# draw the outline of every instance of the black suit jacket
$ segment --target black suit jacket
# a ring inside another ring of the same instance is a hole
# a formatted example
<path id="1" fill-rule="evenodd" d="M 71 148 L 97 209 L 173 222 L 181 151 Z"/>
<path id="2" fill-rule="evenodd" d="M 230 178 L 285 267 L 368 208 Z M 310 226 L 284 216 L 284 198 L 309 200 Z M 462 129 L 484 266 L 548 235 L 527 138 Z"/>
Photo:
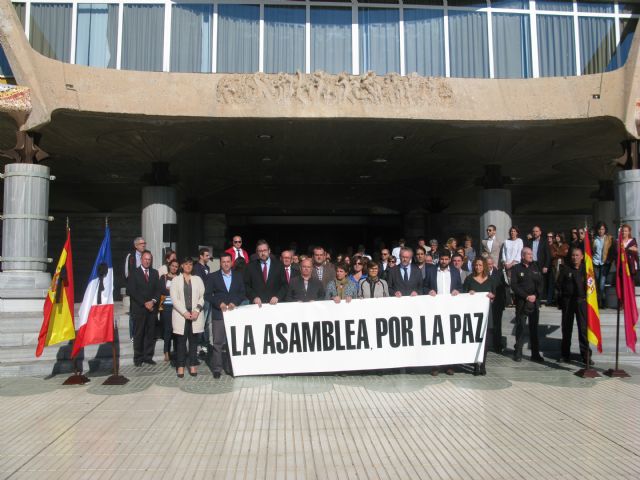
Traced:
<path id="1" fill-rule="evenodd" d="M 297 302 L 299 301 L 304 302 L 320 300 L 325 300 L 325 290 L 320 280 L 314 277 L 311 277 L 308 282 L 307 290 L 305 291 L 303 278 L 300 276 L 296 276 L 291 279 L 289 286 L 288 292 L 286 297 L 286 301 L 291 302 Z"/>
<path id="2" fill-rule="evenodd" d="M 246 298 L 245 286 L 242 272 L 233 271 L 231 283 L 229 292 L 226 288 L 221 269 L 208 275 L 206 279 L 205 288 L 205 293 L 204 297 L 206 301 L 210 302 L 212 306 L 212 320 L 223 320 L 223 314 L 219 306 L 223 303 L 227 304 L 232 303 L 238 307 Z"/>
<path id="3" fill-rule="evenodd" d="M 450 265 L 449 270 L 451 276 L 450 287 L 450 293 L 457 289 L 458 292 L 462 292 L 463 288 L 460 272 L 458 269 Z M 437 272 L 439 267 L 428 270 L 425 280 L 425 293 L 429 293 L 432 289 L 438 293 L 443 293 L 437 291 Z"/>
<path id="4" fill-rule="evenodd" d="M 262 266 L 260 260 L 251 261 L 245 270 L 244 277 L 245 283 L 246 295 L 250 302 L 253 302 L 256 297 L 259 297 L 262 302 L 268 303 L 273 296 L 277 297 L 279 301 L 284 301 L 287 291 L 287 284 L 283 264 L 276 259 L 272 258 L 266 284 L 263 279 Z"/>
<path id="5" fill-rule="evenodd" d="M 415 265 L 411 265 L 411 268 L 408 281 L 405 281 L 402 277 L 403 271 L 402 273 L 401 265 L 397 265 L 389 270 L 387 280 L 389 288 L 389 295 L 394 296 L 398 291 L 404 296 L 408 296 L 414 291 L 419 294 L 423 294 L 423 282 L 422 271 Z"/>
<path id="6" fill-rule="evenodd" d="M 289 284 L 293 278 L 298 277 L 301 275 L 300 269 L 294 267 L 294 264 L 292 264 L 290 268 L 290 277 Z M 286 279 L 286 272 L 285 274 L 285 281 Z M 284 270 L 284 265 L 283 268 Z"/>
<path id="7" fill-rule="evenodd" d="M 147 301 L 155 300 L 154 311 L 157 311 L 159 305 L 161 286 L 157 270 L 149 267 L 149 280 L 146 281 L 142 267 L 138 267 L 129 274 L 127 285 L 127 291 L 130 297 L 130 313 L 135 314 L 144 313 L 148 312 L 144 305 Z"/>
<path id="8" fill-rule="evenodd" d="M 545 237 L 541 236 L 539 240 L 538 247 L 538 251 L 534 252 L 536 256 L 537 260 L 537 264 L 541 271 L 544 268 L 549 268 L 551 264 L 551 253 L 547 242 Z M 525 242 L 525 246 L 533 249 L 533 240 L 528 240 Z"/>

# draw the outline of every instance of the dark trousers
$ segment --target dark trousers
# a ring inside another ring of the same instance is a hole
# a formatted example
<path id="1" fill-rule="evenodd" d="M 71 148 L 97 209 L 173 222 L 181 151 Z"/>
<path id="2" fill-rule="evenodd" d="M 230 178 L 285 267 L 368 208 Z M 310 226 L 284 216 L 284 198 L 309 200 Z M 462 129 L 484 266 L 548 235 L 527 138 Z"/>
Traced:
<path id="1" fill-rule="evenodd" d="M 554 303 L 555 289 L 555 273 L 553 269 L 554 268 L 550 268 L 545 276 L 546 277 L 547 293 L 547 305 L 550 305 Z"/>
<path id="2" fill-rule="evenodd" d="M 539 322 L 539 306 L 537 305 L 532 313 L 528 315 L 524 312 L 524 309 L 526 302 L 519 299 L 518 298 L 516 308 L 516 323 L 515 334 L 516 338 L 515 351 L 516 356 L 521 357 L 524 343 L 524 337 L 525 325 L 528 319 L 530 349 L 533 357 L 539 356 L 538 324 Z"/>
<path id="3" fill-rule="evenodd" d="M 608 263 L 603 265 L 594 265 L 594 272 L 596 279 L 596 284 L 598 299 L 599 306 L 602 307 L 606 305 L 606 291 L 605 287 L 606 283 L 606 279 L 609 273 L 611 265 L 612 264 Z"/>
<path id="4" fill-rule="evenodd" d="M 211 320 L 212 329 L 213 343 L 212 369 L 214 373 L 221 373 L 223 369 L 223 348 L 226 343 L 226 336 L 224 320 Z"/>
<path id="5" fill-rule="evenodd" d="M 188 366 L 195 366 L 198 364 L 197 357 L 197 348 L 198 338 L 193 332 L 193 322 L 189 320 L 185 320 L 185 327 L 183 335 L 176 335 L 177 339 L 177 354 L 176 367 L 185 367 L 187 363 L 187 352 L 188 354 Z M 187 350 L 187 341 L 188 343 L 188 353 Z"/>
<path id="6" fill-rule="evenodd" d="M 504 308 L 494 308 L 492 305 L 491 312 L 493 324 L 493 333 L 492 344 L 494 351 L 500 351 L 502 348 L 502 319 Z"/>
<path id="7" fill-rule="evenodd" d="M 584 359 L 589 348 L 587 337 L 587 305 L 585 299 L 568 298 L 563 300 L 562 311 L 562 323 L 561 321 L 562 331 L 561 355 L 566 358 L 570 358 L 571 340 L 573 330 L 574 316 L 575 316 L 578 328 L 578 336 L 580 352 Z"/>
<path id="8" fill-rule="evenodd" d="M 134 323 L 134 363 L 149 361 L 153 358 L 155 347 L 155 331 L 157 315 L 157 311 L 136 313 L 131 313 Z"/>
<path id="9" fill-rule="evenodd" d="M 163 309 L 160 313 L 161 320 L 163 325 L 164 353 L 169 353 L 171 350 L 171 344 L 173 339 L 173 348 L 174 352 L 177 350 L 176 345 L 176 340 L 173 334 L 172 317 L 172 305 L 164 305 Z"/>

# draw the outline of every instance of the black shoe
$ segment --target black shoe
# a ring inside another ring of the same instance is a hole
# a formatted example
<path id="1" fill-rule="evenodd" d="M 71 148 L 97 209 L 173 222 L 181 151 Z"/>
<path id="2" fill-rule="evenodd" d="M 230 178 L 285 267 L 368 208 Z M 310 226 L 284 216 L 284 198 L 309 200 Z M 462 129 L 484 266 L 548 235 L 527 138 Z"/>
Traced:
<path id="1" fill-rule="evenodd" d="M 532 355 L 531 357 L 531 361 L 538 363 L 542 363 L 544 362 L 544 358 L 540 355 L 539 354 L 537 355 Z"/>
<path id="2" fill-rule="evenodd" d="M 520 354 L 515 353 L 513 357 L 513 360 L 516 362 L 521 362 L 522 360 L 522 355 Z"/>
<path id="3" fill-rule="evenodd" d="M 184 373 L 180 374 L 177 374 L 177 377 L 180 378 L 184 378 Z"/>
<path id="4" fill-rule="evenodd" d="M 480 365 L 478 364 L 474 364 L 474 368 L 473 373 L 474 376 L 479 376 L 480 374 Z"/>
<path id="5" fill-rule="evenodd" d="M 136 361 L 135 363 L 134 361 L 134 366 L 136 367 L 140 367 L 142 366 L 142 362 L 140 361 Z"/>
<path id="6" fill-rule="evenodd" d="M 560 362 L 567 363 L 571 363 L 571 360 L 569 356 L 563 356 L 560 358 Z"/>
<path id="7" fill-rule="evenodd" d="M 197 370 L 196 372 L 192 372 L 190 369 L 189 372 L 190 376 L 195 377 L 197 377 Z"/>
<path id="8" fill-rule="evenodd" d="M 594 364 L 594 362 L 590 357 L 589 361 L 588 366 L 593 366 Z M 582 360 L 585 365 L 587 365 L 586 359 L 584 356 Z"/>
<path id="9" fill-rule="evenodd" d="M 504 350 L 502 346 L 498 347 L 496 347 L 492 350 L 497 354 L 502 354 Z"/>
<path id="10" fill-rule="evenodd" d="M 431 372 L 431 376 L 435 376 L 434 377 L 439 375 L 439 369 L 433 369 Z"/>
<path id="11" fill-rule="evenodd" d="M 221 373 L 219 372 L 214 372 L 213 374 L 213 378 L 215 379 L 219 379 L 221 377 Z"/>
<path id="12" fill-rule="evenodd" d="M 157 365 L 157 361 L 156 363 L 155 361 L 151 359 L 151 360 L 144 361 L 144 363 L 146 363 L 150 365 Z"/>
<path id="13" fill-rule="evenodd" d="M 453 368 L 449 368 L 445 371 L 446 375 L 452 376 L 453 374 L 454 376 L 454 372 Z"/>
<path id="14" fill-rule="evenodd" d="M 485 376 L 487 374 L 486 369 L 486 367 L 484 363 L 480 365 L 480 375 Z"/>

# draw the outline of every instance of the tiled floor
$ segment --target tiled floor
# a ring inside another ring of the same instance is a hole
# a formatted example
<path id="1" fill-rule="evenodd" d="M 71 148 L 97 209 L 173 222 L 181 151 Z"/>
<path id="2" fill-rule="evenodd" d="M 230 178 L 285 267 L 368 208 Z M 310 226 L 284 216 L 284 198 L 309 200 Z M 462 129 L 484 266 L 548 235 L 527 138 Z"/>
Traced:
<path id="1" fill-rule="evenodd" d="M 202 365 L 199 377 L 179 380 L 169 365 L 123 369 L 131 381 L 124 387 L 100 385 L 105 377 L 94 377 L 86 386 L 62 387 L 65 378 L 0 378 L 0 478 L 128 479 L 263 478 L 374 478 L 531 479 L 640 478 L 640 369 L 635 365 L 624 366 L 633 376 L 629 379 L 581 379 L 572 374 L 579 367 L 550 361 L 543 365 L 525 361 L 518 365 L 507 357 L 490 354 L 487 377 L 474 377 L 464 370 L 452 377 L 421 374 L 347 375 L 229 378 L 214 380 Z"/>

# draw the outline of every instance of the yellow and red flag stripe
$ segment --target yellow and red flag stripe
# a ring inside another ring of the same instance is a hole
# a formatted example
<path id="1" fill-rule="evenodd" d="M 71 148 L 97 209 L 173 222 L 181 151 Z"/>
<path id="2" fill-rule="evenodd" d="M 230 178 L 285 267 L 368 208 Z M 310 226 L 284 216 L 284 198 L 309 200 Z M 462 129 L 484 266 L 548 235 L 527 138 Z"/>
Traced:
<path id="1" fill-rule="evenodd" d="M 587 237 L 584 242 L 585 252 L 586 288 L 587 310 L 587 336 L 588 342 L 597 347 L 598 352 L 602 354 L 602 341 L 598 302 L 598 296 L 596 286 L 596 282 L 593 265 L 593 261 L 590 236 L 586 224 L 585 229 Z"/>
<path id="2" fill-rule="evenodd" d="M 67 228 L 67 238 L 45 299 L 43 311 L 43 323 L 39 335 L 36 356 L 38 357 L 42 354 L 44 347 L 73 339 L 75 338 L 74 315 L 74 289 L 71 242 L 70 230 Z"/>

